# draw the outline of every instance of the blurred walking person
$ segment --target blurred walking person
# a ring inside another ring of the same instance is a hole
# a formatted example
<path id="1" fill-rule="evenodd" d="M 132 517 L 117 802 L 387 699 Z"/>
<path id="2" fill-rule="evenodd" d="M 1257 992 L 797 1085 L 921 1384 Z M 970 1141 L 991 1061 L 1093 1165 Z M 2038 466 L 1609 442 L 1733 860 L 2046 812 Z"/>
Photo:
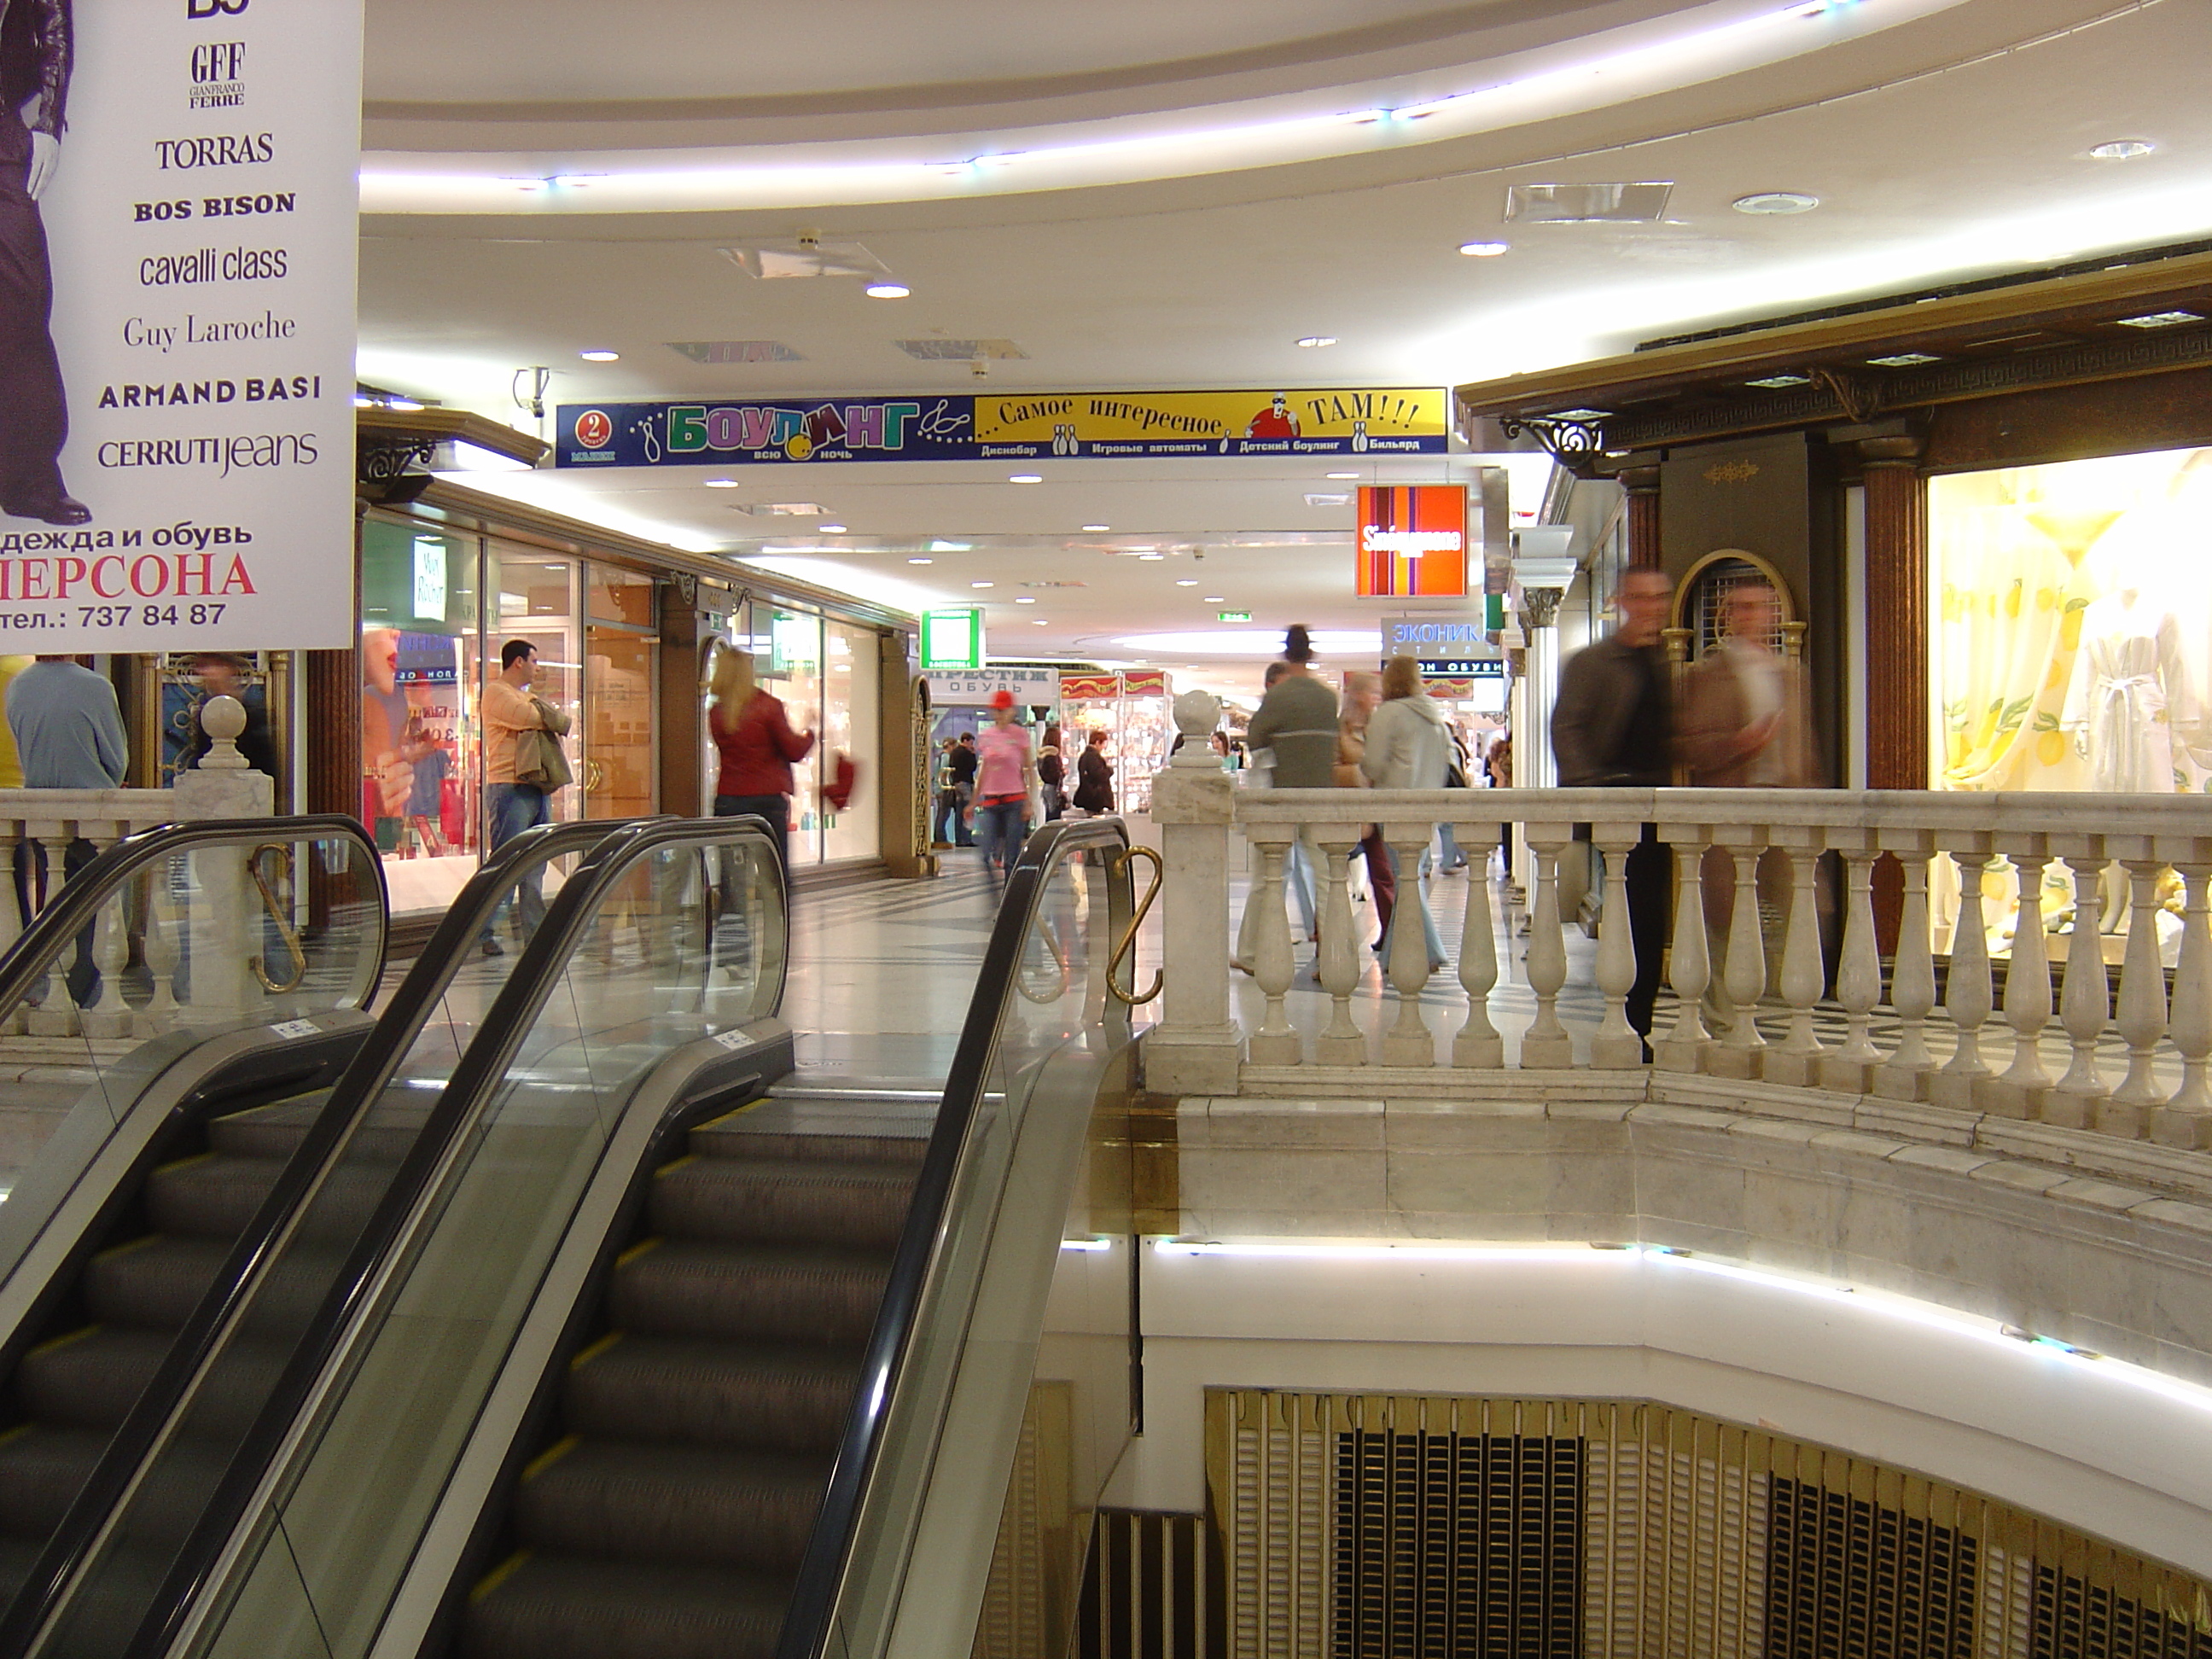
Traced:
<path id="1" fill-rule="evenodd" d="M 753 816 L 769 830 L 787 888 L 790 799 L 795 787 L 792 766 L 811 752 L 817 738 L 812 732 L 793 730 L 783 702 L 757 684 L 755 659 L 750 652 L 727 648 L 717 654 L 710 681 L 709 732 L 721 760 L 713 809 L 715 817 Z"/>

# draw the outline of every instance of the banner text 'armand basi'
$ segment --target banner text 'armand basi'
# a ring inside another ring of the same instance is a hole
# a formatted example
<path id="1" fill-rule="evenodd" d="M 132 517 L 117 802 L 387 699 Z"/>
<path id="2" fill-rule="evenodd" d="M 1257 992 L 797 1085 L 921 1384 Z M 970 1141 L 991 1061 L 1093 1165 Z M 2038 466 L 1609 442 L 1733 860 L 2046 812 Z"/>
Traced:
<path id="1" fill-rule="evenodd" d="M 52 653 L 340 647 L 352 643 L 353 420 L 362 0 L 0 0 L 0 81 L 22 100 L 0 109 L 0 638 L 9 650 Z"/>
<path id="2" fill-rule="evenodd" d="M 1296 391 L 961 394 L 561 405 L 556 415 L 556 465 L 574 468 L 641 466 L 1120 458 L 1442 453 L 1448 448 L 1447 399 L 1443 389 L 1340 388 Z"/>

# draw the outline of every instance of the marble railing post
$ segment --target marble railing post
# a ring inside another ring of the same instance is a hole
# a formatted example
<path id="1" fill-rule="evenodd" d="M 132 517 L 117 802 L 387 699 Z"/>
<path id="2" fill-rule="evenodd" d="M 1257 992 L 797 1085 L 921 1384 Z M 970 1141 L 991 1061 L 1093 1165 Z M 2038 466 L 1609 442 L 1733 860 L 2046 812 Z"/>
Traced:
<path id="1" fill-rule="evenodd" d="M 2154 1050 L 2166 1026 L 2167 1006 L 2161 954 L 2157 936 L 2157 884 L 2165 865 L 2148 851 L 2148 837 L 2113 838 L 2131 843 L 2121 860 L 2130 884 L 2130 908 L 2116 1024 L 2129 1046 L 2129 1065 L 2122 1083 L 2091 1126 L 2101 1132 L 2130 1139 L 2142 1139 L 2148 1132 L 2151 1111 L 2165 1101 L 2154 1076 Z"/>
<path id="2" fill-rule="evenodd" d="M 1965 1110 L 1977 1109 L 1977 1091 L 1991 1073 L 1981 1051 L 1981 1028 L 1994 1010 L 1993 986 L 1987 947 L 1983 881 L 1991 849 L 1991 836 L 1977 832 L 1948 832 L 1939 839 L 1954 864 L 1960 887 L 1960 904 L 1952 939 L 1944 1006 L 1954 1029 L 1954 1046 L 1950 1060 L 1928 1079 L 1928 1098 L 1933 1103 Z"/>
<path id="3" fill-rule="evenodd" d="M 1300 1038 L 1287 1018 L 1285 1000 L 1296 973 L 1283 876 L 1290 842 L 1281 826 L 1252 826 L 1247 845 L 1258 859 L 1246 905 L 1254 958 L 1250 968 L 1267 999 L 1261 1028 L 1249 1039 L 1248 1057 L 1253 1065 L 1298 1065 L 1302 1057 Z"/>
<path id="4" fill-rule="evenodd" d="M 1638 970 L 1629 910 L 1626 867 L 1629 853 L 1641 842 L 1641 823 L 1595 824 L 1592 838 L 1604 857 L 1604 883 L 1600 942 L 1595 965 L 1595 981 L 1605 999 L 1602 1022 L 1592 1041 L 1590 1065 L 1598 1069 L 1632 1069 L 1643 1064 L 1643 1040 L 1627 1021 L 1626 1000 L 1635 982 Z"/>
<path id="5" fill-rule="evenodd" d="M 1868 1092 L 1873 1072 L 1883 1058 L 1871 1037 L 1871 1016 L 1881 998 L 1881 973 L 1872 895 L 1872 871 L 1876 854 L 1871 833 L 1859 830 L 1836 830 L 1828 834 L 1829 847 L 1840 853 L 1844 866 L 1844 908 L 1843 939 L 1834 996 L 1846 1014 L 1846 1038 L 1840 1048 L 1820 1056 L 1817 1081 L 1822 1088 L 1845 1093 Z"/>
<path id="6" fill-rule="evenodd" d="M 1693 1074 L 1703 1069 L 1711 1038 L 1704 1022 L 1702 1002 L 1712 977 L 1704 906 L 1703 866 L 1711 832 L 1705 825 L 1660 823 L 1659 837 L 1673 848 L 1676 865 L 1675 902 L 1669 960 L 1669 983 L 1676 999 L 1675 1015 L 1667 1036 L 1655 1045 L 1656 1063 L 1662 1070 Z"/>
<path id="7" fill-rule="evenodd" d="M 1162 959 L 1165 976 L 1162 1021 L 1146 1041 L 1146 1087 L 1166 1095 L 1234 1094 L 1237 1089 L 1243 1036 L 1231 1017 L 1229 998 L 1228 833 L 1234 809 L 1232 779 L 1216 766 L 1164 770 L 1154 780 L 1152 815 L 1161 831 L 1164 871 Z"/>
<path id="8" fill-rule="evenodd" d="M 2090 1128 L 2109 1098 L 2109 1090 L 2096 1058 L 2097 1045 L 2111 1018 L 2111 991 L 2102 953 L 2100 921 L 2106 860 L 2100 837 L 2051 837 L 2051 849 L 2063 856 L 2074 879 L 2075 902 L 2061 1002 L 2061 1017 L 2073 1049 L 2069 1068 L 2045 1100 L 2041 1121 L 2063 1127 Z"/>
<path id="9" fill-rule="evenodd" d="M 2016 1118 L 2039 1119 L 2053 1080 L 2040 1057 L 2040 1042 L 2054 1006 L 2049 954 L 2043 923 L 2042 885 L 2049 859 L 2045 839 L 2041 835 L 2009 835 L 2000 838 L 1999 848 L 2013 865 L 2018 886 L 2016 921 L 2008 964 L 2003 1014 L 2014 1036 L 2014 1054 L 2007 1072 L 1978 1089 L 1978 1099 L 1992 1113 Z"/>
<path id="10" fill-rule="evenodd" d="M 1537 1002 L 1537 1014 L 1522 1042 L 1521 1063 L 1523 1069 L 1568 1069 L 1573 1063 L 1571 1039 L 1557 1016 L 1557 998 L 1566 979 L 1567 965 L 1559 913 L 1559 862 L 1561 852 L 1571 842 L 1571 825 L 1563 823 L 1528 823 L 1528 843 L 1535 870 L 1526 966 L 1529 985 Z"/>
<path id="11" fill-rule="evenodd" d="M 1911 1101 L 1923 1098 L 1935 1062 L 1927 1042 L 1926 1022 L 1936 1005 L 1928 895 L 1929 860 L 1934 853 L 1932 835 L 1923 831 L 1882 832 L 1878 836 L 1880 848 L 1895 854 L 1901 866 L 1904 888 L 1892 980 L 1892 1005 L 1899 1018 L 1899 1036 L 1893 1053 L 1876 1068 L 1872 1091 L 1885 1097 Z"/>
<path id="12" fill-rule="evenodd" d="M 2201 842 L 2175 854 L 2175 867 L 2185 884 L 2185 911 L 2169 1024 L 2172 1037 L 2183 1059 L 2183 1079 L 2171 1100 L 2151 1111 L 2150 1138 L 2160 1144 L 2196 1150 L 2212 1148 L 2212 1087 L 2208 1087 L 2208 1066 L 2212 1066 L 2212 844 Z"/>
<path id="13" fill-rule="evenodd" d="M 1779 989 L 1791 1012 L 1790 1027 L 1783 1040 L 1761 1055 L 1761 1078 L 1791 1086 L 1811 1086 L 1820 1082 L 1820 1066 L 1825 1050 L 1814 1029 L 1813 1011 L 1826 988 L 1817 914 L 1816 888 L 1822 837 L 1820 830 L 1788 825 L 1776 828 L 1771 838 L 1790 860 L 1791 877 L 1790 909 L 1785 932 Z"/>
<path id="14" fill-rule="evenodd" d="M 1360 979 L 1360 941 L 1356 933 L 1349 891 L 1349 860 L 1361 836 L 1357 824 L 1317 825 L 1312 839 L 1321 851 L 1323 868 L 1317 872 L 1323 884 L 1318 922 L 1317 974 L 1322 987 L 1332 999 L 1330 1019 L 1316 1044 L 1316 1060 L 1327 1066 L 1361 1066 L 1367 1062 L 1367 1039 L 1351 1013 L 1351 999 Z"/>
<path id="15" fill-rule="evenodd" d="M 1489 1017 L 1488 999 L 1498 981 L 1497 952 L 1492 918 L 1492 896 L 1480 859 L 1469 860 L 1458 972 L 1460 982 L 1468 999 L 1467 1019 L 1455 1039 L 1452 1064 L 1456 1067 L 1497 1069 L 1504 1066 L 1504 1042 Z"/>
<path id="16" fill-rule="evenodd" d="M 1766 988 L 1766 966 L 1757 890 L 1757 870 L 1767 836 L 1762 826 L 1716 826 L 1715 841 L 1733 860 L 1734 897 L 1722 984 L 1729 997 L 1733 1022 L 1724 1036 L 1707 1051 L 1707 1064 L 1715 1075 L 1742 1080 L 1759 1076 L 1761 1052 L 1766 1045 L 1753 1018 Z"/>
<path id="17" fill-rule="evenodd" d="M 1433 1066 L 1436 1063 L 1435 1039 L 1421 1012 L 1420 997 L 1433 971 L 1427 953 L 1427 904 L 1419 874 L 1421 859 L 1435 831 L 1433 822 L 1393 822 L 1378 826 L 1396 862 L 1399 880 L 1388 949 L 1387 975 L 1399 1003 L 1395 1021 L 1382 1038 L 1382 1058 L 1386 1067 Z"/>

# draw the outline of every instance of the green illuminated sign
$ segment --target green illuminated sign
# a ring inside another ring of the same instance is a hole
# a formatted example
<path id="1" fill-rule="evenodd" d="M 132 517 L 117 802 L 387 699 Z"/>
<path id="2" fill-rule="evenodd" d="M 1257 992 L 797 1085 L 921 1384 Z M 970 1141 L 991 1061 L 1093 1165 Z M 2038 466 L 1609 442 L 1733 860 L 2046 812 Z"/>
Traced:
<path id="1" fill-rule="evenodd" d="M 1224 623 L 1249 623 L 1252 621 L 1252 613 L 1240 611 L 1225 611 L 1218 613 L 1218 621 Z"/>
<path id="2" fill-rule="evenodd" d="M 975 607 L 955 610 L 926 612 L 921 619 L 922 668 L 926 671 L 980 670 L 985 666 L 985 641 L 983 611 Z"/>

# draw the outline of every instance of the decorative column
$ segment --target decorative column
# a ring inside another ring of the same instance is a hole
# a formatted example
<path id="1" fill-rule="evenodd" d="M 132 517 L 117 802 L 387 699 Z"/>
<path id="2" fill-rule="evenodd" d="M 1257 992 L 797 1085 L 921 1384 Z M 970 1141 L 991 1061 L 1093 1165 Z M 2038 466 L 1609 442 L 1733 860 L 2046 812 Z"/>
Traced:
<path id="1" fill-rule="evenodd" d="M 1662 568 L 1660 500 L 1661 469 L 1656 465 L 1623 467 L 1616 476 L 1626 494 L 1626 544 L 1629 568 Z"/>
<path id="2" fill-rule="evenodd" d="M 1917 469 L 1921 442 L 1912 436 L 1863 440 L 1858 445 L 1864 484 L 1866 543 L 1866 642 L 1869 787 L 1923 790 L 1929 787 L 1929 654 L 1927 520 L 1924 481 Z"/>
<path id="3" fill-rule="evenodd" d="M 1563 586 L 1523 588 L 1522 627 L 1525 637 L 1527 731 L 1514 733 L 1515 782 L 1517 786 L 1533 787 L 1557 787 L 1557 769 L 1550 737 L 1553 710 L 1557 694 L 1560 665 L 1556 620 L 1566 589 Z"/>

